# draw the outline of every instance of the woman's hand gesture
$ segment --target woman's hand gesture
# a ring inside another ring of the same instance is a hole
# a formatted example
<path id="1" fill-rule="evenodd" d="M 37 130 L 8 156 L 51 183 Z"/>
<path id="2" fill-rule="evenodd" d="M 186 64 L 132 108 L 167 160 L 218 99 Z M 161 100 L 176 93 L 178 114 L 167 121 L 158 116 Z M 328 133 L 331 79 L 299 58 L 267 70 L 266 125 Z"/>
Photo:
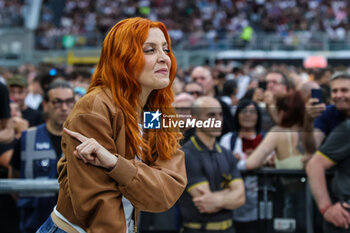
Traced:
<path id="1" fill-rule="evenodd" d="M 81 144 L 77 146 L 74 152 L 73 153 L 77 158 L 82 160 L 86 163 L 89 163 L 93 165 L 102 167 L 111 170 L 115 167 L 116 163 L 117 163 L 118 157 L 114 155 L 111 153 L 101 145 L 93 138 L 88 138 L 81 134 L 80 133 L 69 130 L 66 128 L 64 128 L 64 132 L 81 142 Z"/>

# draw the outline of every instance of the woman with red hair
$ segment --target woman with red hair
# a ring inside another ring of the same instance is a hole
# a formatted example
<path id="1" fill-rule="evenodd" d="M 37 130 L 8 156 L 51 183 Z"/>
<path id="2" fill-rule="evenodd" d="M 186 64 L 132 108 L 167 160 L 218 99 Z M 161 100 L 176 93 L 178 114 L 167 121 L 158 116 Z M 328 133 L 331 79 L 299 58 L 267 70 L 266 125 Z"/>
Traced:
<path id="1" fill-rule="evenodd" d="M 176 70 L 176 61 L 170 46 L 170 39 L 164 24 L 141 18 L 131 18 L 119 22 L 110 30 L 103 43 L 100 59 L 92 79 L 88 92 L 75 106 L 65 123 L 65 133 L 62 138 L 62 147 L 64 154 L 58 164 L 59 181 L 60 187 L 57 205 L 51 215 L 37 232 L 85 232 L 122 233 L 136 231 L 138 211 L 160 212 L 169 209 L 180 196 L 187 184 L 183 153 L 179 149 L 179 140 L 182 136 L 177 129 L 162 128 L 149 130 L 143 129 L 141 123 L 144 110 L 175 116 L 175 111 L 171 106 L 173 99 L 172 85 Z M 154 118 L 160 117 L 155 113 Z M 57 231 L 51 231 L 54 227 Z"/>

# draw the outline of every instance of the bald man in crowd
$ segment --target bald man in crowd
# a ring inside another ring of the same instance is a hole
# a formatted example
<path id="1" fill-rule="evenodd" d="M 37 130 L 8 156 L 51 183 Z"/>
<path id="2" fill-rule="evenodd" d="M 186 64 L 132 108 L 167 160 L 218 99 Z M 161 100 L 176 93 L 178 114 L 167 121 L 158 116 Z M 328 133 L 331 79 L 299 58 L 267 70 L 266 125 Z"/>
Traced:
<path id="1" fill-rule="evenodd" d="M 197 127 L 196 132 L 182 148 L 185 155 L 188 185 L 179 202 L 183 223 L 183 233 L 213 232 L 220 233 L 235 233 L 234 227 L 232 224 L 233 210 L 243 205 L 245 201 L 245 194 L 243 181 L 237 168 L 237 160 L 233 157 L 231 152 L 219 146 L 215 138 L 220 135 L 220 127 L 212 127 Z M 222 111 L 219 101 L 212 97 L 205 96 L 197 99 L 192 106 L 192 114 L 196 121 L 206 121 L 209 119 L 217 121 L 222 121 Z"/>

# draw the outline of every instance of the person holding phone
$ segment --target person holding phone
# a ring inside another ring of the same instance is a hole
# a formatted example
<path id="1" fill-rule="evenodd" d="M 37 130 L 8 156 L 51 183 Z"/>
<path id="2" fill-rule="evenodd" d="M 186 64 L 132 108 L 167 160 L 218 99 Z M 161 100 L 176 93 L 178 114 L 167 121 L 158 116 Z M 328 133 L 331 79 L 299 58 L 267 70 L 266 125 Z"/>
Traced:
<path id="1" fill-rule="evenodd" d="M 264 80 L 260 80 L 258 83 L 258 87 L 265 91 L 267 87 L 267 82 Z"/>
<path id="2" fill-rule="evenodd" d="M 175 203 L 185 189 L 187 182 L 184 155 L 179 146 L 181 135 L 178 128 L 142 129 L 144 110 L 158 119 L 158 114 L 175 115 L 175 110 L 171 105 L 174 99 L 171 86 L 175 78 L 176 68 L 176 60 L 171 48 L 170 38 L 164 23 L 154 22 L 137 16 L 120 21 L 109 31 L 103 43 L 100 59 L 95 71 L 87 94 L 79 100 L 68 117 L 64 125 L 66 129 L 62 137 L 62 148 L 64 156 L 58 163 L 59 182 L 60 186 L 57 204 L 50 216 L 37 232 L 92 232 L 115 233 L 137 232 L 137 219 L 139 211 L 160 212 L 167 210 Z"/>
<path id="3" fill-rule="evenodd" d="M 319 100 L 313 104 L 320 104 L 324 103 L 324 100 L 323 93 L 322 89 L 318 88 L 316 89 L 311 89 L 311 98 L 313 98 Z"/>
<path id="4" fill-rule="evenodd" d="M 331 132 L 335 127 L 345 120 L 350 117 L 350 75 L 346 73 L 335 73 L 331 79 L 331 97 L 333 104 L 328 106 L 325 103 L 321 102 L 319 98 L 321 95 L 320 91 L 313 91 L 314 96 L 307 101 L 306 106 L 306 113 L 304 121 L 302 138 L 303 140 L 303 145 L 307 154 L 311 155 L 315 153 L 324 140 Z"/>

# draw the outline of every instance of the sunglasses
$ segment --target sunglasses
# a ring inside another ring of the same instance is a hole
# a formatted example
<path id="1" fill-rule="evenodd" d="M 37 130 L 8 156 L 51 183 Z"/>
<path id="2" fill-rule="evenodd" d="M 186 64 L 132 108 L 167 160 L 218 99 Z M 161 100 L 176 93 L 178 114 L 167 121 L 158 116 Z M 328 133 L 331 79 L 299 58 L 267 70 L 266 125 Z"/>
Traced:
<path id="1" fill-rule="evenodd" d="M 202 95 L 202 92 L 198 91 L 188 91 L 187 93 L 191 95 L 195 95 L 200 96 Z"/>
<path id="2" fill-rule="evenodd" d="M 73 107 L 74 103 L 75 103 L 75 99 L 73 98 L 71 98 L 64 100 L 58 98 L 50 101 L 48 102 L 51 102 L 55 109 L 56 108 L 60 108 L 64 105 L 62 104 L 66 104 L 69 108 Z"/>

